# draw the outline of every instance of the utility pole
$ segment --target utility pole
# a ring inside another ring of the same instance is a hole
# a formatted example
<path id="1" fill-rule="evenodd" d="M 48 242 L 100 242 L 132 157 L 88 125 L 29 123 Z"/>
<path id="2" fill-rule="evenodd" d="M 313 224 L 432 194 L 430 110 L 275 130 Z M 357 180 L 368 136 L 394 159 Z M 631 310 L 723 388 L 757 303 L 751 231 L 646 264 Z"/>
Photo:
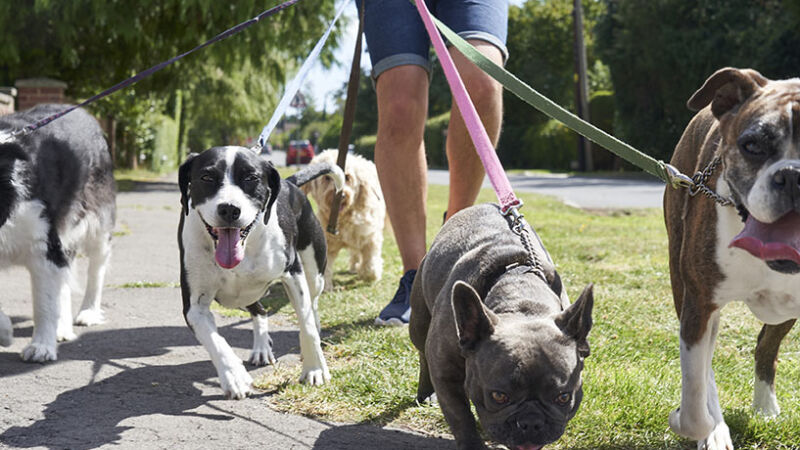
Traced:
<path id="1" fill-rule="evenodd" d="M 576 84 L 576 100 L 577 116 L 588 122 L 590 118 L 588 103 L 588 89 L 587 66 L 586 52 L 583 34 L 583 17 L 581 0 L 573 0 L 574 45 L 575 61 L 575 67 L 577 75 Z M 579 134 L 578 139 L 578 162 L 580 171 L 592 171 L 594 167 L 591 148 L 591 142 Z"/>

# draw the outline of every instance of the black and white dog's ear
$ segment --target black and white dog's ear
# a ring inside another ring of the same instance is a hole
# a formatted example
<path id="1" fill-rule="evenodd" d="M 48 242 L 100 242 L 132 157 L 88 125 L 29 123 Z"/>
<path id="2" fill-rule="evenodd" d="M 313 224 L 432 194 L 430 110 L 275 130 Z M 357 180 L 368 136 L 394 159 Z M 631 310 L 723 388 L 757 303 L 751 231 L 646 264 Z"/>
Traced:
<path id="1" fill-rule="evenodd" d="M 15 142 L 7 142 L 0 145 L 0 163 L 11 163 L 16 160 L 29 161 L 30 157 L 27 152 L 25 152 L 21 145 Z"/>
<path id="2" fill-rule="evenodd" d="M 462 351 L 469 351 L 474 350 L 479 342 L 492 334 L 498 319 L 491 310 L 486 309 L 478 294 L 472 286 L 460 280 L 454 284 L 451 294 L 451 302 L 455 318 L 457 334 Z"/>
<path id="3" fill-rule="evenodd" d="M 178 176 L 181 195 L 181 204 L 184 215 L 188 215 L 189 211 L 188 201 L 189 203 L 189 189 L 193 159 L 199 154 L 197 153 L 190 153 L 180 167 Z"/>
<path id="4" fill-rule="evenodd" d="M 271 209 L 276 200 L 277 200 L 281 184 L 281 179 L 278 172 L 270 161 L 263 161 L 263 166 L 262 181 L 269 189 L 268 197 L 265 203 L 265 207 L 264 208 L 265 212 L 263 220 L 266 225 L 270 216 Z"/>
<path id="5" fill-rule="evenodd" d="M 593 295 L 593 284 L 589 283 L 585 288 L 577 300 L 556 318 L 555 322 L 565 335 L 573 339 L 577 342 L 579 355 L 584 358 L 589 356 L 589 347 L 587 338 L 592 325 Z"/>

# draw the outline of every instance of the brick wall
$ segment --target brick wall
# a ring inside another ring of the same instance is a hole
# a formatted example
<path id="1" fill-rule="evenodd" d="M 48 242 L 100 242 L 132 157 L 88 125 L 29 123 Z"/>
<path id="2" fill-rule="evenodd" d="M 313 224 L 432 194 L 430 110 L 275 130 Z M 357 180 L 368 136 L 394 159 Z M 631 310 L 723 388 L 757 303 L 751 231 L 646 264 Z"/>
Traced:
<path id="1" fill-rule="evenodd" d="M 14 85 L 17 89 L 17 110 L 26 110 L 38 104 L 47 103 L 65 103 L 64 91 L 67 87 L 66 83 L 57 80 L 45 78 L 19 79 Z"/>

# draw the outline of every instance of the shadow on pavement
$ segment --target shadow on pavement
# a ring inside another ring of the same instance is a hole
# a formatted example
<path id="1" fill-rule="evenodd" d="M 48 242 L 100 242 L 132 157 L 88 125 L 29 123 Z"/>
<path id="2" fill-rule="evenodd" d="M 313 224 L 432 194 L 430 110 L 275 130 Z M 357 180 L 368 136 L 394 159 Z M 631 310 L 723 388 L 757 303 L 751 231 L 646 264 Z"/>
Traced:
<path id="1" fill-rule="evenodd" d="M 379 448 L 383 450 L 400 450 L 413 449 L 417 450 L 432 449 L 456 449 L 454 441 L 443 439 L 423 436 L 401 430 L 380 428 L 373 425 L 361 424 L 336 426 L 322 432 L 313 447 L 314 450 L 333 450 Z"/>

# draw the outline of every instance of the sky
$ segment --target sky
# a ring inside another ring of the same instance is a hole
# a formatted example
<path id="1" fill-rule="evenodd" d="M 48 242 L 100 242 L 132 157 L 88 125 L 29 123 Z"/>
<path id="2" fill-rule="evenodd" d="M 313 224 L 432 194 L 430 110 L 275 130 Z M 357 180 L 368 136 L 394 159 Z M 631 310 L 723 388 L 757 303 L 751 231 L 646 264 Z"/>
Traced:
<path id="1" fill-rule="evenodd" d="M 312 69 L 305 84 L 301 89 L 302 92 L 310 94 L 318 108 L 322 108 L 324 100 L 328 112 L 335 107 L 332 93 L 340 89 L 349 77 L 350 63 L 352 58 L 358 26 L 357 19 L 357 11 L 354 1 L 351 6 L 346 8 L 342 16 L 347 18 L 348 25 L 340 41 L 340 47 L 334 51 L 335 61 L 340 62 L 329 69 L 325 69 L 319 61 Z M 362 56 L 361 65 L 363 69 L 368 71 L 371 67 L 371 62 L 366 51 Z M 520 6 L 525 0 L 508 0 L 513 5 Z"/>

